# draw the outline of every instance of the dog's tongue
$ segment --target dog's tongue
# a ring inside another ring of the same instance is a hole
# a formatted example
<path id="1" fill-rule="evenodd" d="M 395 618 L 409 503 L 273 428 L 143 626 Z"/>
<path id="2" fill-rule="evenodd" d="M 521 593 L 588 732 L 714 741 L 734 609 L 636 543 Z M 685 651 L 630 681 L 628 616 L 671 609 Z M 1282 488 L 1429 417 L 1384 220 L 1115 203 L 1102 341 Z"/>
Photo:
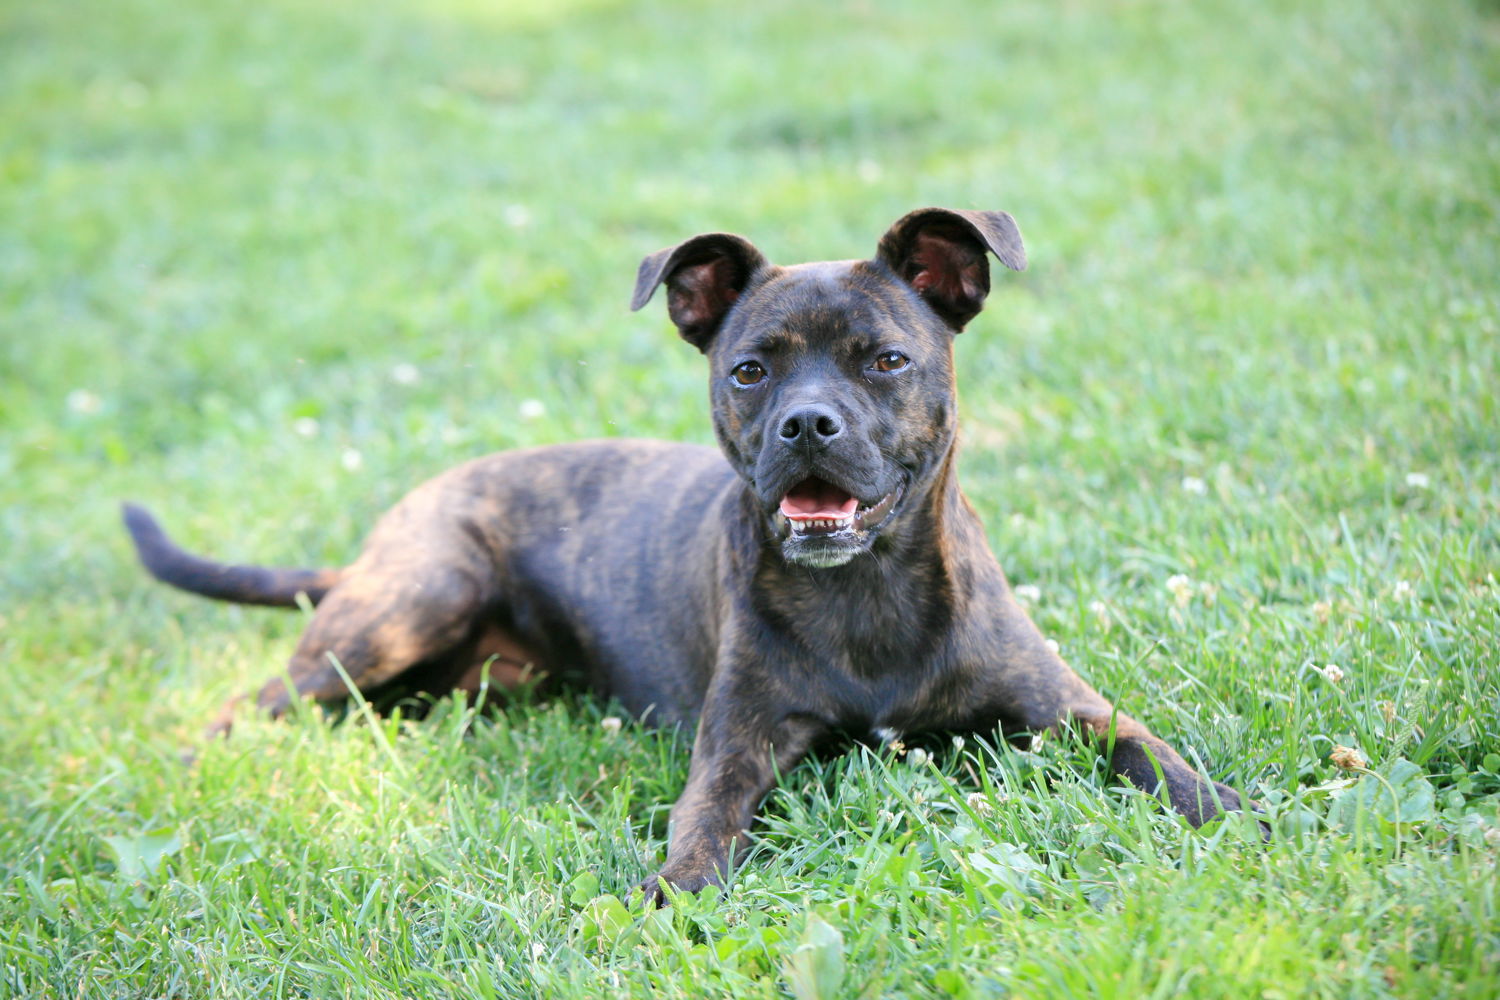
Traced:
<path id="1" fill-rule="evenodd" d="M 844 491 L 817 478 L 813 477 L 798 483 L 781 499 L 780 512 L 790 520 L 827 519 L 842 519 L 854 514 L 858 506 L 858 500 Z"/>

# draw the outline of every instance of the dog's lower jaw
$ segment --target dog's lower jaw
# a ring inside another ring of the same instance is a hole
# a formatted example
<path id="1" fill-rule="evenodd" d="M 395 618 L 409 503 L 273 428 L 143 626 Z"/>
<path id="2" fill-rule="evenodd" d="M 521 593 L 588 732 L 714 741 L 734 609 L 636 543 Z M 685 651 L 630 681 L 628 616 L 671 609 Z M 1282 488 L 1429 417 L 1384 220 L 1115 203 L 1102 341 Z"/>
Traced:
<path id="1" fill-rule="evenodd" d="M 820 544 L 814 547 L 801 540 L 788 539 L 783 545 L 783 557 L 789 564 L 812 569 L 824 569 L 838 567 L 846 564 L 868 549 L 864 546 L 841 545 L 836 547 L 825 544 Z"/>
<path id="2" fill-rule="evenodd" d="M 791 528 L 784 519 L 777 515 L 781 522 L 778 533 L 781 538 L 781 555 L 788 564 L 811 569 L 825 569 L 841 566 L 870 551 L 875 541 L 875 532 L 849 527 L 834 531 L 816 531 L 800 532 Z"/>

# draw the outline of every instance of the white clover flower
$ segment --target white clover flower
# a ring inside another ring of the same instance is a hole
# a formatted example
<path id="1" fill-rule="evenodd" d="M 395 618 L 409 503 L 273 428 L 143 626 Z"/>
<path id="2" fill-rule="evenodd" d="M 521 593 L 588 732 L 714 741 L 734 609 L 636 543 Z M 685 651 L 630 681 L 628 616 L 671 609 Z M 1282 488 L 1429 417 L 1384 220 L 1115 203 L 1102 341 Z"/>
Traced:
<path id="1" fill-rule="evenodd" d="M 1330 620 L 1332 612 L 1332 606 L 1330 602 L 1321 600 L 1314 603 L 1311 609 L 1314 616 L 1320 624 L 1325 624 Z"/>
<path id="2" fill-rule="evenodd" d="M 69 392 L 65 398 L 65 404 L 69 411 L 81 415 L 90 415 L 98 413 L 102 407 L 102 400 L 98 395 L 88 389 L 78 388 Z"/>
<path id="3" fill-rule="evenodd" d="M 1178 607 L 1185 607 L 1192 601 L 1194 586 L 1192 579 L 1185 574 L 1174 574 L 1167 579 L 1165 586 L 1174 598 Z"/>
<path id="4" fill-rule="evenodd" d="M 292 426 L 293 431 L 300 436 L 307 438 L 315 437 L 319 433 L 320 425 L 316 419 L 311 417 L 302 417 L 293 421 Z"/>
<path id="5" fill-rule="evenodd" d="M 519 204 L 506 205 L 502 212 L 502 217 L 507 224 L 514 228 L 523 228 L 529 225 L 532 220 L 531 212 L 526 206 Z"/>
<path id="6" fill-rule="evenodd" d="M 1334 684 L 1340 683 L 1346 675 L 1342 669 L 1336 664 L 1329 664 L 1321 668 L 1317 668 L 1319 673 L 1327 680 Z"/>
<path id="7" fill-rule="evenodd" d="M 1405 477 L 1406 486 L 1416 489 L 1428 489 L 1430 486 L 1430 479 L 1427 474 L 1420 472 L 1410 472 Z"/>
<path id="8" fill-rule="evenodd" d="M 1398 580 L 1395 584 L 1392 590 L 1392 596 L 1394 600 L 1401 601 L 1411 600 L 1414 596 L 1414 591 L 1410 582 L 1405 580 Z"/>
<path id="9" fill-rule="evenodd" d="M 622 728 L 623 722 L 621 718 L 616 716 L 608 716 L 600 719 L 600 726 L 606 733 L 613 734 L 620 732 Z"/>
<path id="10" fill-rule="evenodd" d="M 1030 584 L 1022 584 L 1014 588 L 1014 593 L 1017 599 L 1023 603 L 1030 604 L 1034 604 L 1040 601 L 1041 596 L 1041 592 L 1038 586 Z"/>
<path id="11" fill-rule="evenodd" d="M 346 471 L 353 472 L 361 468 L 363 464 L 363 459 L 361 454 L 357 449 L 349 448 L 342 452 L 340 461 L 343 467 Z"/>
<path id="12" fill-rule="evenodd" d="M 919 747 L 911 749 L 906 755 L 906 759 L 909 764 L 918 767 L 924 766 L 930 761 L 930 756 L 927 751 Z"/>
<path id="13" fill-rule="evenodd" d="M 525 420 L 534 420 L 543 417 L 546 411 L 545 406 L 539 399 L 526 399 L 519 404 L 518 411 L 520 417 Z"/>
<path id="14" fill-rule="evenodd" d="M 981 792 L 973 792 L 966 796 L 966 801 L 970 808 L 980 815 L 990 815 L 993 811 L 993 807 L 987 796 Z"/>
<path id="15" fill-rule="evenodd" d="M 394 365 L 391 370 L 390 376 L 393 381 L 402 385 L 412 385 L 420 380 L 420 372 L 417 367 L 409 363 L 404 362 Z"/>
<path id="16" fill-rule="evenodd" d="M 1048 638 L 1044 640 L 1046 646 L 1055 654 L 1060 653 L 1060 644 L 1054 639 Z"/>
<path id="17" fill-rule="evenodd" d="M 856 171 L 860 179 L 868 183 L 872 183 L 880 179 L 883 172 L 879 163 L 869 158 L 863 158 L 856 164 Z"/>
<path id="18" fill-rule="evenodd" d="M 1207 490 L 1207 486 L 1205 482 L 1202 478 L 1195 476 L 1186 476 L 1181 481 L 1181 486 L 1184 491 L 1192 494 L 1201 496 L 1206 494 Z"/>
<path id="19" fill-rule="evenodd" d="M 1108 607 L 1102 600 L 1095 600 L 1090 602 L 1088 609 L 1101 629 L 1108 630 L 1112 625 L 1112 618 Z"/>

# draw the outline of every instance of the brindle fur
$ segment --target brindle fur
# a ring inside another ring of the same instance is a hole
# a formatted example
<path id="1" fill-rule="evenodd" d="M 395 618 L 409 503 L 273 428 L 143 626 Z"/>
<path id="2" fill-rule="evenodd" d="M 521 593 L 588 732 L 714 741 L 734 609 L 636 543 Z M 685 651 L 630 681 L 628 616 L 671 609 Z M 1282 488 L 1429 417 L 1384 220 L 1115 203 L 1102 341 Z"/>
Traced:
<path id="1" fill-rule="evenodd" d="M 895 223 L 872 260 L 775 267 L 742 237 L 709 233 L 652 255 L 640 265 L 634 309 L 666 282 L 669 312 L 681 335 L 708 355 L 717 449 L 619 439 L 502 453 L 463 464 L 416 489 L 379 521 L 357 560 L 345 569 L 320 572 L 221 566 L 181 552 L 138 507 L 125 517 L 148 570 L 167 583 L 222 599 L 291 606 L 301 591 L 319 605 L 288 666 L 296 696 L 335 702 L 348 693 L 341 669 L 362 692 L 399 684 L 431 691 L 477 690 L 486 662 L 491 685 L 514 686 L 536 673 L 576 670 L 588 686 L 656 724 L 698 724 L 688 782 L 674 809 L 666 864 L 642 888 L 660 902 L 664 883 L 689 892 L 725 880 L 757 805 L 774 780 L 825 735 L 847 732 L 1048 729 L 1074 720 L 1112 747 L 1111 766 L 1139 787 L 1158 789 L 1195 825 L 1241 803 L 1235 791 L 1201 777 L 1141 723 L 1118 711 L 1058 658 L 1018 604 L 956 479 L 953 337 L 978 312 L 989 289 L 988 252 L 1018 271 L 1025 266 L 1020 236 L 1008 214 L 924 209 Z M 870 506 L 894 490 L 905 490 L 888 520 L 844 548 L 783 536 L 776 508 L 789 487 L 815 473 Z M 259 708 L 279 716 L 295 696 L 276 678 L 258 693 Z M 770 372 L 760 385 L 740 386 L 729 373 L 750 358 Z M 894 349 L 911 360 L 899 373 L 877 372 L 870 359 Z M 232 704 L 210 727 L 213 734 L 228 733 Z"/>

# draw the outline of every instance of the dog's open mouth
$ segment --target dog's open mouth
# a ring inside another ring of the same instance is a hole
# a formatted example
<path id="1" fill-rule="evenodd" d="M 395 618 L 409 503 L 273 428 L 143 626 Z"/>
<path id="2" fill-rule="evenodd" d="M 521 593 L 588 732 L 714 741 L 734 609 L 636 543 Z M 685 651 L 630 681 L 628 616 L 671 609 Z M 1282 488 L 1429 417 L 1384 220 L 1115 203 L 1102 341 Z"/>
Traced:
<path id="1" fill-rule="evenodd" d="M 794 538 L 835 535 L 867 531 L 877 526 L 889 515 L 901 493 L 899 487 L 871 505 L 861 505 L 856 498 L 844 490 L 817 477 L 810 477 L 794 485 L 781 499 L 779 511 L 786 524 L 786 531 Z"/>

